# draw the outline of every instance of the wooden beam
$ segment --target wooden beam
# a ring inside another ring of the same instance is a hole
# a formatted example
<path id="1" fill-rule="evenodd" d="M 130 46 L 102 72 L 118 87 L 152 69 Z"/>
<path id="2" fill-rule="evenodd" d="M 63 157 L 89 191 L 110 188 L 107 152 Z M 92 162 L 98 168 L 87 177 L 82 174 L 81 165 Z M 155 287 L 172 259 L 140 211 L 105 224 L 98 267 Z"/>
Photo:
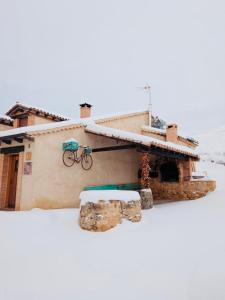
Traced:
<path id="1" fill-rule="evenodd" d="M 13 147 L 1 148 L 0 151 L 1 154 L 16 154 L 22 152 L 24 152 L 24 146 L 16 146 L 18 147 Z"/>
<path id="2" fill-rule="evenodd" d="M 23 138 L 28 140 L 32 142 L 35 140 L 35 139 L 29 135 L 26 134 L 26 136 L 25 134 Z"/>
<path id="3" fill-rule="evenodd" d="M 188 156 L 182 153 L 174 152 L 173 151 L 160 148 L 153 146 L 150 149 L 150 153 L 153 154 L 165 157 L 171 158 L 184 160 L 188 160 Z"/>
<path id="4" fill-rule="evenodd" d="M 14 138 L 15 141 L 19 143 L 23 143 L 23 138 Z"/>
<path id="5" fill-rule="evenodd" d="M 92 149 L 92 152 L 100 152 L 113 151 L 124 150 L 128 149 L 132 149 L 136 148 L 136 145 L 132 144 L 130 145 L 124 145 L 116 146 L 104 147 Z"/>
<path id="6" fill-rule="evenodd" d="M 1 141 L 6 144 L 11 144 L 13 142 L 9 139 L 2 139 Z"/>
<path id="7" fill-rule="evenodd" d="M 2 141 L 2 142 L 7 144 L 11 144 L 12 140 L 15 140 L 19 142 L 19 143 L 23 142 L 23 138 L 24 139 L 31 141 L 34 141 L 34 138 L 29 135 L 25 133 L 21 133 L 23 134 L 18 134 L 6 136 L 4 137 L 0 137 L 0 141 Z"/>

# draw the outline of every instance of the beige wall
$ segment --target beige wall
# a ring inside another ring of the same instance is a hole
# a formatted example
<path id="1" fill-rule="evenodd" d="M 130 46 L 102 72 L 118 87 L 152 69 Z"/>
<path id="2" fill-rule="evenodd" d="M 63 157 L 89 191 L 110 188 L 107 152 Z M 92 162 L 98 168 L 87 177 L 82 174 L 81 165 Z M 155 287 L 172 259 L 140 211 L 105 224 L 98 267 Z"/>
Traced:
<path id="1" fill-rule="evenodd" d="M 112 184 L 137 182 L 137 176 L 139 165 L 139 154 L 134 150 L 127 150 L 93 153 L 93 159 L 94 161 L 92 169 L 88 171 L 83 170 L 79 163 L 70 168 L 64 166 L 62 159 L 62 144 L 64 140 L 72 137 L 78 140 L 83 144 L 90 145 L 92 148 L 110 145 L 117 145 L 115 141 L 105 138 L 85 133 L 83 128 L 77 128 L 79 129 L 63 131 L 56 133 L 43 135 L 36 137 L 34 145 L 32 149 L 33 155 L 33 175 L 23 175 L 22 186 L 22 201 L 20 207 L 22 210 L 34 207 L 48 208 L 75 207 L 79 207 L 79 195 L 85 186 L 92 185 Z"/>
<path id="2" fill-rule="evenodd" d="M 196 149 L 197 145 L 195 145 L 192 143 L 180 137 L 178 137 L 178 142 L 180 145 L 187 146 L 193 149 Z"/>
<path id="3" fill-rule="evenodd" d="M 25 152 L 22 157 L 26 163 L 26 152 L 32 152 L 32 175 L 24 175 L 23 168 L 23 161 L 20 161 L 20 178 L 18 182 L 22 185 L 18 189 L 20 201 L 17 197 L 17 209 L 25 210 L 36 207 L 45 208 L 79 207 L 79 195 L 85 186 L 91 185 L 114 184 L 137 182 L 137 176 L 139 165 L 139 154 L 134 150 L 127 150 L 93 153 L 93 157 L 94 163 L 92 169 L 88 171 L 82 169 L 81 164 L 77 164 L 70 168 L 64 166 L 62 159 L 62 143 L 67 139 L 72 137 L 78 140 L 82 144 L 88 145 L 94 148 L 105 146 L 118 145 L 118 143 L 114 140 L 90 134 L 85 132 L 83 127 L 75 129 L 65 130 L 59 132 L 40 135 L 35 137 L 35 142 L 24 142 Z M 141 127 L 147 120 L 147 114 L 139 114 L 131 117 L 107 122 L 103 122 L 105 126 L 113 125 L 115 121 L 114 127 L 127 130 L 141 131 Z M 9 147 L 18 146 L 22 146 L 14 141 Z M 37 117 L 37 122 L 41 119 Z M 8 145 L 3 146 L 8 148 Z"/>
<path id="4" fill-rule="evenodd" d="M 50 119 L 45 118 L 37 116 L 34 116 L 34 125 L 44 124 L 51 123 L 56 122 Z"/>
<path id="5" fill-rule="evenodd" d="M 142 130 L 142 133 L 140 134 L 144 134 L 143 135 L 158 139 L 159 140 L 165 141 L 165 135 L 160 135 L 146 130 Z"/>
<path id="6" fill-rule="evenodd" d="M 13 127 L 12 126 L 8 126 L 6 125 L 0 124 L 0 131 L 3 131 L 13 129 Z"/>
<path id="7" fill-rule="evenodd" d="M 128 115 L 126 116 L 128 117 L 120 118 L 114 118 L 113 120 L 99 121 L 95 122 L 98 123 L 100 125 L 114 128 L 124 130 L 130 131 L 136 133 L 141 134 L 143 125 L 148 125 L 148 120 L 149 116 L 148 112 L 142 112 L 144 113 L 139 113 Z"/>

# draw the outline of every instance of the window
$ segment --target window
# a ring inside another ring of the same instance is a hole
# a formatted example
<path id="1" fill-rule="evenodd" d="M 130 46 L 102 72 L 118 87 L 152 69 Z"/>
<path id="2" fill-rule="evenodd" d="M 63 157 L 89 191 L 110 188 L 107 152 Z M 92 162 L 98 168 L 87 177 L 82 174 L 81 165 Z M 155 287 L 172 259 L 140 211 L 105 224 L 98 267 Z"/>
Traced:
<path id="1" fill-rule="evenodd" d="M 20 118 L 18 121 L 18 127 L 23 127 L 28 126 L 28 117 L 23 117 L 25 118 Z"/>

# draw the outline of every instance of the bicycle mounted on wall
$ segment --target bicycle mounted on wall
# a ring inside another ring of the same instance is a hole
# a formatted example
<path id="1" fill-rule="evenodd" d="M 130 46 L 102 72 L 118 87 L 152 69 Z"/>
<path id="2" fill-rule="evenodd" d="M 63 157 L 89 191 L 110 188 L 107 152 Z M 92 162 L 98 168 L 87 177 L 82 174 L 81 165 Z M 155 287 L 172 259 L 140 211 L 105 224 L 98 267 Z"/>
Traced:
<path id="1" fill-rule="evenodd" d="M 91 147 L 87 146 L 80 146 L 78 142 L 74 139 L 70 139 L 70 140 L 64 142 L 63 145 L 63 162 L 66 167 L 71 167 L 76 163 L 81 163 L 82 168 L 85 170 L 90 170 L 93 164 L 93 160 L 91 155 L 92 151 Z M 79 155 L 79 150 L 82 150 L 80 154 Z"/>

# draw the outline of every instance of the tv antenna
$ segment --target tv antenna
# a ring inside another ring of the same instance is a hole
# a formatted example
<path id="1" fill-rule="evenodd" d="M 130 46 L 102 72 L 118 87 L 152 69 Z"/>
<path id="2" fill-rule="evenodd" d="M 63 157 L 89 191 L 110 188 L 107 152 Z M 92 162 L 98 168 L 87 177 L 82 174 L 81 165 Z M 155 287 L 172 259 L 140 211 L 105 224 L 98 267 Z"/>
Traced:
<path id="1" fill-rule="evenodd" d="M 148 84 L 146 84 L 146 85 L 142 87 L 138 87 L 138 88 L 143 90 L 148 93 L 148 101 L 149 99 L 148 104 L 149 120 L 149 126 L 151 126 L 151 121 L 152 111 L 152 107 L 151 92 L 151 86 Z"/>

